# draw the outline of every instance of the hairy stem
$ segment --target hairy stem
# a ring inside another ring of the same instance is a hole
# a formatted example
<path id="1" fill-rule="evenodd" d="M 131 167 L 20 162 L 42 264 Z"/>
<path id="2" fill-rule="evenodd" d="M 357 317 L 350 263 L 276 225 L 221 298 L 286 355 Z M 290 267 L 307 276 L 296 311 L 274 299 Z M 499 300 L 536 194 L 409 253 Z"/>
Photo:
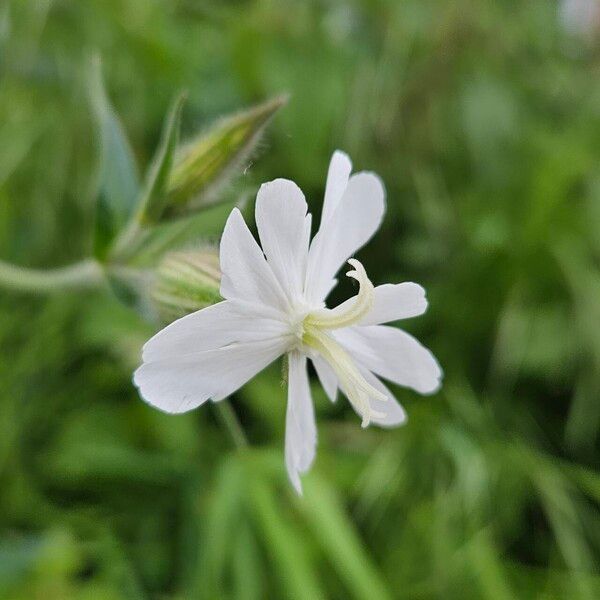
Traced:
<path id="1" fill-rule="evenodd" d="M 240 422 L 229 400 L 225 399 L 214 403 L 218 416 L 230 435 L 236 447 L 241 448 L 248 446 L 248 441 Z"/>
<path id="2" fill-rule="evenodd" d="M 69 289 L 98 287 L 103 281 L 103 270 L 99 263 L 90 259 L 68 266 L 49 270 L 24 268 L 0 261 L 0 287 L 17 291 L 44 293 Z"/>

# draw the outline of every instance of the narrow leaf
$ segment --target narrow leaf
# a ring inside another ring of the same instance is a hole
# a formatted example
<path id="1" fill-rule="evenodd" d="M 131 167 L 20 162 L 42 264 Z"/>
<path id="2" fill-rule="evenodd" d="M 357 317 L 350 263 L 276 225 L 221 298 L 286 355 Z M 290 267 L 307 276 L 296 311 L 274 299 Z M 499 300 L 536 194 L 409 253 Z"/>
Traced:
<path id="1" fill-rule="evenodd" d="M 166 187 L 178 142 L 182 108 L 186 97 L 182 92 L 175 100 L 165 120 L 160 141 L 151 164 L 147 172 L 139 203 L 139 220 L 150 225 L 159 221 L 165 208 L 167 198 L 166 193 Z"/>
<path id="2" fill-rule="evenodd" d="M 314 474 L 305 480 L 305 496 L 300 504 L 316 538 L 320 541 L 329 558 L 346 584 L 351 596 L 363 600 L 387 600 L 391 598 L 391 594 L 371 558 L 368 551 L 362 543 L 353 524 L 342 508 L 333 488 Z"/>
<path id="3" fill-rule="evenodd" d="M 158 317 L 154 303 L 150 296 L 152 288 L 154 284 L 154 274 L 149 270 L 138 269 L 127 267 L 115 266 L 106 270 L 107 281 L 111 289 L 117 298 L 124 304 L 134 309 L 144 318 L 150 321 L 157 321 Z"/>
<path id="4" fill-rule="evenodd" d="M 104 87 L 99 59 L 95 58 L 91 63 L 88 86 L 91 105 L 97 124 L 100 141 L 100 160 L 94 248 L 96 256 L 101 259 L 105 257 L 108 247 L 118 232 L 123 228 L 130 218 L 135 208 L 140 186 L 137 169 L 133 154 L 121 123 L 109 100 Z"/>
<path id="5" fill-rule="evenodd" d="M 266 549 L 270 554 L 276 572 L 281 580 L 282 592 L 278 597 L 285 597 L 294 600 L 316 600 L 326 597 L 318 581 L 314 566 L 307 556 L 301 533 L 294 524 L 292 520 L 286 520 L 283 512 L 275 500 L 276 494 L 263 482 L 258 478 L 252 482 L 250 498 L 254 515 L 257 521 L 257 525 L 264 537 Z"/>
<path id="6" fill-rule="evenodd" d="M 242 465 L 236 456 L 228 458 L 221 463 L 214 486 L 206 508 L 202 513 L 199 525 L 203 536 L 201 561 L 198 565 L 191 591 L 190 597 L 220 598 L 226 594 L 226 574 L 230 566 L 232 553 L 240 523 L 244 494 L 244 482 Z"/>
<path id="7" fill-rule="evenodd" d="M 233 597 L 239 600 L 258 600 L 265 597 L 264 584 L 265 570 L 260 560 L 260 555 L 257 542 L 248 522 L 242 521 L 236 534 L 235 545 L 233 552 Z"/>

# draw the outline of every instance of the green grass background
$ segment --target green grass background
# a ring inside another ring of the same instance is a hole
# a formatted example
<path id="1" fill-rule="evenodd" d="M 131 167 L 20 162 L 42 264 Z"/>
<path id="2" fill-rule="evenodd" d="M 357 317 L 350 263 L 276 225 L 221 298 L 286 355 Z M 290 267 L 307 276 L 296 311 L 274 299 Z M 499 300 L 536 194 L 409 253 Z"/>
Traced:
<path id="1" fill-rule="evenodd" d="M 296 180 L 319 215 L 328 160 L 336 147 L 349 152 L 357 169 L 376 170 L 386 182 L 389 209 L 381 233 L 359 254 L 375 283 L 414 280 L 427 288 L 431 309 L 406 327 L 434 351 L 447 374 L 442 392 L 428 399 L 399 388 L 395 390 L 410 415 L 407 426 L 396 430 L 363 429 L 344 399 L 332 406 L 314 382 L 319 434 L 318 456 L 300 500 L 287 483 L 283 463 L 285 396 L 278 365 L 259 376 L 231 399 L 251 444 L 237 451 L 211 405 L 182 416 L 166 416 L 144 405 L 130 382 L 143 343 L 155 329 L 106 291 L 72 292 L 41 297 L 0 290 L 0 599 L 263 599 L 594 599 L 600 597 L 600 453 L 600 56 L 598 38 L 573 37 L 561 30 L 555 1 L 313 0 L 198 1 L 186 0 L 4 0 L 0 5 L 0 258 L 23 266 L 52 267 L 77 261 L 91 253 L 97 142 L 84 85 L 87 55 L 97 51 L 102 56 L 107 90 L 123 122 L 140 166 L 150 161 L 169 102 L 180 89 L 188 89 L 182 132 L 184 139 L 219 116 L 287 91 L 292 96 L 271 125 L 259 151 L 228 196 L 253 196 L 260 182 L 282 176 Z M 197 217 L 193 235 L 216 240 L 231 202 Z M 344 299 L 353 289 L 345 283 L 333 300 Z"/>

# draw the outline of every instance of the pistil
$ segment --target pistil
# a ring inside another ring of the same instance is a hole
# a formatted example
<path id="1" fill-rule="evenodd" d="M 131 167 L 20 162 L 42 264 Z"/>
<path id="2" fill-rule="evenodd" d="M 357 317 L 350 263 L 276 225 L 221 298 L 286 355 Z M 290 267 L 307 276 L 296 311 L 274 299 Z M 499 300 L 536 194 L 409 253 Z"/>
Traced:
<path id="1" fill-rule="evenodd" d="M 359 284 L 359 291 L 352 302 L 342 304 L 334 309 L 322 309 L 312 312 L 305 320 L 305 326 L 313 326 L 322 329 L 337 329 L 347 327 L 356 324 L 371 310 L 374 299 L 374 287 L 372 283 L 369 279 L 363 266 L 357 259 L 351 259 L 347 262 L 354 267 L 354 270 L 348 271 L 346 275 L 356 280 Z"/>
<path id="2" fill-rule="evenodd" d="M 372 417 L 383 417 L 383 414 L 373 410 L 370 405 L 369 398 L 383 401 L 387 401 L 387 397 L 369 384 L 359 372 L 353 360 L 341 346 L 323 331 L 313 326 L 307 326 L 303 338 L 304 343 L 318 352 L 330 365 L 334 371 L 345 394 L 358 412 L 362 417 L 362 428 L 367 427 Z"/>

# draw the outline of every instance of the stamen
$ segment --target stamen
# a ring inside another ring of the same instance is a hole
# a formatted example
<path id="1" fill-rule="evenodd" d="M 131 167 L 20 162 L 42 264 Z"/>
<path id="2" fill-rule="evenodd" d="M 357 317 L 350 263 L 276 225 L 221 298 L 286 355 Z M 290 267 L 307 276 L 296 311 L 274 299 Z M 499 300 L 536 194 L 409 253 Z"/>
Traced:
<path id="1" fill-rule="evenodd" d="M 362 376 L 356 367 L 352 359 L 344 349 L 328 335 L 311 324 L 305 326 L 305 332 L 303 338 L 303 342 L 317 351 L 332 367 L 346 396 L 362 417 L 362 428 L 367 427 L 372 417 L 383 418 L 383 414 L 371 408 L 369 398 L 383 401 L 387 401 L 388 397 L 370 385 Z"/>
<path id="2" fill-rule="evenodd" d="M 307 317 L 305 321 L 305 326 L 311 326 L 324 329 L 337 329 L 350 326 L 357 323 L 371 310 L 374 299 L 374 287 L 372 283 L 369 279 L 363 266 L 357 259 L 349 259 L 348 263 L 354 267 L 354 269 L 345 274 L 359 282 L 359 292 L 354 298 L 352 302 L 347 302 L 333 309 L 321 309 L 314 312 Z"/>

